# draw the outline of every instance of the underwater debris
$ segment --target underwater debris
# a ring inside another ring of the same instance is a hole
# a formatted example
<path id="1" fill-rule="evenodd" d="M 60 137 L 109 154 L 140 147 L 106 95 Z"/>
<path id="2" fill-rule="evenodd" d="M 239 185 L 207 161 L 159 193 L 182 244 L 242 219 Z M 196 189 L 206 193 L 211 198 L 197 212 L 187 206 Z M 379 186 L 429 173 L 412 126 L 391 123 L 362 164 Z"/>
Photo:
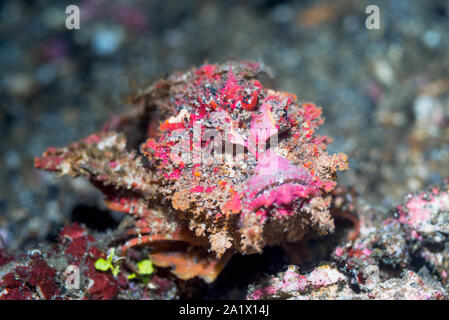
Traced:
<path id="1" fill-rule="evenodd" d="M 402 205 L 398 206 L 395 212 L 397 219 L 404 227 L 409 244 L 410 250 L 414 255 L 424 259 L 425 263 L 434 273 L 438 275 L 441 282 L 447 285 L 448 281 L 449 255 L 449 186 L 447 182 L 440 187 L 430 187 L 427 191 L 412 195 L 408 195 Z"/>
<path id="2" fill-rule="evenodd" d="M 321 109 L 311 103 L 299 103 L 294 95 L 265 88 L 257 77 L 266 70 L 258 63 L 247 61 L 218 64 L 208 64 L 184 73 L 175 73 L 155 83 L 135 96 L 134 101 L 137 107 L 107 124 L 102 130 L 64 148 L 49 148 L 42 157 L 34 159 L 36 167 L 63 175 L 83 176 L 104 193 L 110 209 L 129 213 L 135 220 L 122 236 L 130 238 L 119 248 L 124 256 L 129 248 L 145 244 L 150 250 L 150 258 L 155 266 L 172 268 L 172 272 L 181 279 L 199 277 L 208 282 L 213 282 L 235 252 L 246 254 L 261 253 L 264 247 L 298 242 L 311 231 L 324 235 L 334 230 L 333 218 L 329 210 L 337 172 L 348 168 L 345 154 L 329 155 L 326 151 L 330 138 L 317 135 L 315 131 L 322 124 Z"/>
<path id="3" fill-rule="evenodd" d="M 406 269 L 399 278 L 394 278 L 383 281 L 378 278 L 378 274 L 373 269 L 372 276 L 372 286 L 368 289 L 361 292 L 357 292 L 353 290 L 346 276 L 333 266 L 326 264 L 316 268 L 308 274 L 302 275 L 296 266 L 289 266 L 287 271 L 281 273 L 263 280 L 262 282 L 256 285 L 251 285 L 248 290 L 247 299 L 252 300 L 288 299 L 291 300 L 318 300 L 322 299 L 341 300 L 365 300 L 369 299 L 386 300 L 440 300 L 449 298 L 447 292 L 441 284 L 424 271 L 417 273 Z"/>
<path id="4" fill-rule="evenodd" d="M 370 231 L 356 239 L 345 243 L 336 247 L 333 252 L 332 257 L 341 271 L 348 275 L 351 280 L 351 284 L 355 285 L 362 290 L 368 290 L 372 283 L 368 281 L 373 267 L 377 268 L 381 279 L 390 279 L 407 270 L 416 270 L 423 267 L 436 275 L 443 285 L 447 285 L 449 261 L 448 215 L 449 211 L 449 194 L 447 181 L 440 187 L 431 187 L 426 191 L 415 194 L 410 194 L 406 196 L 403 204 L 397 206 L 392 212 L 392 217 L 385 219 L 377 228 L 365 228 Z"/>
<path id="5" fill-rule="evenodd" d="M 298 266 L 289 266 L 287 270 L 276 275 L 269 276 L 249 286 L 247 299 L 384 299 L 411 300 L 434 299 L 449 299 L 447 288 L 448 249 L 449 245 L 448 237 L 449 187 L 446 181 L 441 187 L 429 187 L 427 191 L 407 195 L 403 203 L 390 212 L 392 216 L 373 226 L 367 221 L 362 221 L 362 231 L 357 238 L 345 242 L 335 247 L 331 256 L 331 262 L 320 266 L 307 273 L 300 273 Z"/>
<path id="6" fill-rule="evenodd" d="M 377 269 L 379 265 L 388 266 L 391 268 L 380 268 L 381 278 L 392 278 L 399 271 L 409 266 L 412 258 L 409 250 L 406 235 L 401 225 L 396 221 L 392 219 L 388 219 L 382 222 L 381 229 L 375 229 L 353 241 L 350 241 L 336 247 L 333 252 L 332 256 L 341 270 L 348 275 L 352 280 L 352 284 L 362 287 L 366 284 L 367 279 L 371 273 L 371 267 L 375 265 Z"/>

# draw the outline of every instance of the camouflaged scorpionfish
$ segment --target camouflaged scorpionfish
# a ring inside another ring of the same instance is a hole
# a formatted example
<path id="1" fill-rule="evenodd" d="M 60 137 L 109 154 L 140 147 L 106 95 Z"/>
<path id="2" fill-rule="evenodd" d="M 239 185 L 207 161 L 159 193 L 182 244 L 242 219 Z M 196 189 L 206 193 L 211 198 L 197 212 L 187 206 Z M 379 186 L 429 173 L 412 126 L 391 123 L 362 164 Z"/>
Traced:
<path id="1" fill-rule="evenodd" d="M 123 255 L 128 248 L 146 244 L 151 250 L 150 257 L 155 265 L 172 268 L 172 272 L 183 280 L 198 276 L 210 283 L 215 279 L 234 253 L 251 254 L 261 252 L 264 247 L 298 242 L 311 230 L 322 236 L 334 230 L 334 222 L 329 210 L 331 198 L 330 193 L 336 186 L 336 172 L 347 168 L 346 155 L 327 155 L 326 148 L 330 138 L 315 135 L 315 131 L 322 122 L 321 109 L 310 103 L 299 103 L 294 95 L 264 88 L 257 77 L 265 70 L 259 63 L 247 61 L 218 64 L 208 64 L 184 73 L 175 73 L 155 83 L 134 97 L 135 107 L 127 113 L 112 120 L 99 132 L 64 148 L 49 148 L 41 158 L 36 158 L 36 167 L 61 174 L 86 177 L 105 194 L 109 209 L 125 212 L 134 217 L 133 224 L 124 234 L 130 238 L 120 247 Z"/>

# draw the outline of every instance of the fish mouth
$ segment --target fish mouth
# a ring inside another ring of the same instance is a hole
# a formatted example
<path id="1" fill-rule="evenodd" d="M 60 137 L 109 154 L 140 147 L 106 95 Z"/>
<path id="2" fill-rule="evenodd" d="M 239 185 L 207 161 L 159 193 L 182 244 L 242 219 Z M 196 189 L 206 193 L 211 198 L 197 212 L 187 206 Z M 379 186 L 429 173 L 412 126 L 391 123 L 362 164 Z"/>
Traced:
<path id="1" fill-rule="evenodd" d="M 266 170 L 265 165 L 267 162 L 257 164 L 252 175 L 247 179 L 246 183 L 241 192 L 233 194 L 224 207 L 225 213 L 241 213 L 242 217 L 248 214 L 253 213 L 264 216 L 283 215 L 291 215 L 298 210 L 298 206 L 321 194 L 322 183 L 311 173 L 304 166 L 298 166 L 292 163 L 287 159 L 280 156 L 268 149 L 265 160 L 276 161 L 276 166 L 270 166 L 270 170 Z"/>
<path id="2" fill-rule="evenodd" d="M 293 204 L 299 200 L 306 200 L 319 194 L 320 190 L 319 186 L 308 171 L 304 167 L 292 165 L 288 160 L 282 158 L 282 162 L 278 169 L 271 175 L 254 174 L 248 181 L 247 187 L 243 192 L 244 199 L 243 204 L 244 212 L 256 212 L 260 210 L 270 211 L 282 208 L 287 209 L 291 209 Z"/>
<path id="3" fill-rule="evenodd" d="M 268 184 L 262 187 L 255 195 L 256 198 L 260 196 L 266 192 L 277 188 L 286 185 L 306 185 L 307 181 L 303 179 L 300 179 L 290 178 L 285 180 L 281 179 L 274 182 L 275 183 Z"/>

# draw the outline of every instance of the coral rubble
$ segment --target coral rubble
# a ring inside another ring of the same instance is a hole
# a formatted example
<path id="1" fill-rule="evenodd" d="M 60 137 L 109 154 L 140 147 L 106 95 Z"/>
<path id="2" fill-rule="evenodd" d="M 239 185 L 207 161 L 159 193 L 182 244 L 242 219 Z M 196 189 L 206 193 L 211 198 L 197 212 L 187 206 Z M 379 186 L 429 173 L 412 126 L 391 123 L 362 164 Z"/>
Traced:
<path id="1" fill-rule="evenodd" d="M 402 274 L 400 278 L 394 278 L 383 281 L 379 279 L 377 272 L 372 272 L 372 283 L 369 289 L 359 292 L 353 290 L 350 283 L 345 275 L 336 268 L 329 265 L 322 265 L 305 275 L 300 274 L 296 266 L 289 266 L 288 270 L 268 279 L 257 285 L 249 287 L 247 299 L 253 300 L 268 299 L 281 299 L 300 300 L 319 299 L 346 300 L 350 299 L 355 300 L 377 299 L 382 300 L 413 300 L 446 299 L 449 297 L 446 290 L 440 283 L 424 272 L 417 273 L 406 269 Z"/>

